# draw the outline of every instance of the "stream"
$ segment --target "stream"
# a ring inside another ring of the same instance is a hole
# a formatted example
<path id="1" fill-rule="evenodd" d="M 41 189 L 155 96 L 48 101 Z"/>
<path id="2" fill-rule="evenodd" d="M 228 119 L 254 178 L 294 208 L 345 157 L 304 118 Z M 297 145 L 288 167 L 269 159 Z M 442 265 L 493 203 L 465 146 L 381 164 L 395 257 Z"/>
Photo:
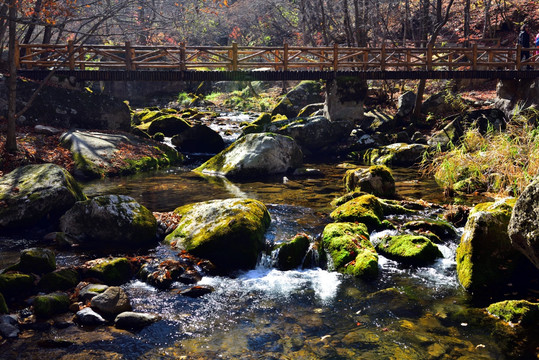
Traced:
<path id="1" fill-rule="evenodd" d="M 465 314 L 472 306 L 467 295 L 459 286 L 456 276 L 455 252 L 459 237 L 439 246 L 444 256 L 429 267 L 403 266 L 380 255 L 378 279 L 366 281 L 321 269 L 281 271 L 269 267 L 267 258 L 263 257 L 256 268 L 232 278 L 218 277 L 204 277 L 200 283 L 215 287 L 214 292 L 196 299 L 179 296 L 176 291 L 158 290 L 138 280 L 122 285 L 130 296 L 134 311 L 155 313 L 161 315 L 162 320 L 135 333 L 104 326 L 93 329 L 84 329 L 77 326 L 53 326 L 45 332 L 37 330 L 26 331 L 21 338 L 0 348 L 0 359 L 335 359 L 507 359 L 499 342 L 491 335 L 492 329 L 468 321 Z M 107 179 L 85 184 L 84 190 L 88 196 L 107 194 L 122 194 L 131 196 L 153 211 L 170 211 L 181 205 L 200 201 L 238 197 L 254 198 L 266 204 L 273 220 L 265 236 L 269 243 L 280 243 L 301 232 L 316 238 L 330 221 L 331 201 L 344 193 L 342 179 L 347 167 L 334 163 L 305 164 L 307 168 L 318 168 L 324 176 L 314 178 L 285 176 L 277 176 L 254 182 L 231 182 L 221 179 L 207 180 L 189 171 L 197 164 L 194 159 L 190 165 L 127 177 Z M 393 168 L 398 195 L 443 204 L 442 192 L 433 179 L 420 177 L 416 169 Z M 0 268 L 16 262 L 20 249 L 38 244 L 42 234 L 29 233 L 9 238 L 0 234 Z M 93 254 L 79 254 L 73 251 L 57 251 L 58 266 L 78 264 L 92 258 Z M 168 247 L 160 245 L 150 250 L 149 255 L 164 259 L 175 255 Z M 68 346 L 59 346 L 59 339 L 67 341 Z M 373 241 L 384 234 L 370 234 Z M 427 217 L 435 217 L 437 213 L 423 213 Z"/>

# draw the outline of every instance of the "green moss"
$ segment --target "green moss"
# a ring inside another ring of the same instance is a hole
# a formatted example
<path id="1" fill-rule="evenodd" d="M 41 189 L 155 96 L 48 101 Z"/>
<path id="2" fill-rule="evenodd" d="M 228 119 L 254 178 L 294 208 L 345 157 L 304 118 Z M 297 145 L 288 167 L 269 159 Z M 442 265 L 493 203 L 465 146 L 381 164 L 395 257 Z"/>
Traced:
<path id="1" fill-rule="evenodd" d="M 251 123 L 254 125 L 266 125 L 272 122 L 272 118 L 270 113 L 261 113 L 258 118 L 254 121 Z"/>
<path id="2" fill-rule="evenodd" d="M 298 234 L 289 242 L 282 244 L 277 247 L 277 267 L 281 270 L 290 270 L 301 266 L 303 260 L 309 248 L 310 244 L 310 240 L 308 236 L 304 234 Z"/>
<path id="3" fill-rule="evenodd" d="M 507 301 L 498 302 L 490 305 L 487 309 L 489 313 L 507 322 L 515 323 L 519 323 L 522 325 L 536 325 L 539 320 L 539 303 L 534 303 L 524 300 L 505 300 Z"/>
<path id="4" fill-rule="evenodd" d="M 91 179 L 105 178 L 105 169 L 98 166 L 96 164 L 89 160 L 83 155 L 79 152 L 73 152 L 72 155 L 74 163 L 74 167 L 83 174 L 84 177 Z"/>
<path id="5" fill-rule="evenodd" d="M 88 269 L 87 274 L 88 277 L 94 277 L 101 280 L 108 285 L 120 285 L 130 280 L 133 274 L 129 261 L 125 258 L 114 258 L 112 259 L 101 259 L 95 263 L 92 267 Z"/>
<path id="6" fill-rule="evenodd" d="M 378 269 L 378 257 L 369 239 L 367 228 L 364 224 L 356 223 L 334 223 L 326 226 L 322 235 L 322 244 L 332 259 L 334 269 L 340 272 L 359 277 L 370 278 L 376 276 Z"/>
<path id="7" fill-rule="evenodd" d="M 20 261 L 19 268 L 22 272 L 30 273 L 41 274 L 53 271 L 56 269 L 56 261 L 54 252 L 52 250 L 40 248 L 29 248 L 21 251 Z"/>
<path id="8" fill-rule="evenodd" d="M 429 239 L 423 236 L 407 235 L 399 235 L 397 236 L 390 236 L 383 238 L 381 242 L 376 246 L 376 250 L 381 254 L 389 258 L 405 263 L 417 265 L 423 265 L 433 262 L 435 259 L 443 256 L 437 246 L 432 243 Z"/>
<path id="9" fill-rule="evenodd" d="M 38 284 L 39 288 L 45 291 L 49 291 L 66 290 L 73 288 L 78 284 L 79 280 L 79 275 L 77 271 L 73 269 L 59 269 L 59 270 L 46 274 L 42 277 Z"/>
<path id="10" fill-rule="evenodd" d="M 165 238 L 165 242 L 173 243 L 195 255 L 210 260 L 222 271 L 238 269 L 246 269 L 254 267 L 259 254 L 262 250 L 264 245 L 264 234 L 271 221 L 268 211 L 264 204 L 256 200 L 250 199 L 227 199 L 185 205 L 174 211 L 183 218 L 177 228 Z"/>
<path id="11" fill-rule="evenodd" d="M 331 213 L 330 216 L 333 220 L 340 222 L 357 222 L 364 223 L 370 230 L 379 229 L 381 226 L 381 222 L 383 219 L 383 208 L 381 203 L 374 195 L 364 195 L 353 199 L 340 206 Z"/>
<path id="12" fill-rule="evenodd" d="M 35 278 L 32 276 L 27 274 L 13 272 L 0 274 L 0 293 L 11 296 L 19 295 L 23 295 L 31 292 L 34 288 L 34 284 Z"/>
<path id="13" fill-rule="evenodd" d="M 69 310 L 70 301 L 68 295 L 63 293 L 50 293 L 52 294 L 42 295 L 36 296 L 33 301 L 33 305 L 34 311 L 37 317 L 46 318 L 50 317 L 54 315 L 63 313 Z"/>

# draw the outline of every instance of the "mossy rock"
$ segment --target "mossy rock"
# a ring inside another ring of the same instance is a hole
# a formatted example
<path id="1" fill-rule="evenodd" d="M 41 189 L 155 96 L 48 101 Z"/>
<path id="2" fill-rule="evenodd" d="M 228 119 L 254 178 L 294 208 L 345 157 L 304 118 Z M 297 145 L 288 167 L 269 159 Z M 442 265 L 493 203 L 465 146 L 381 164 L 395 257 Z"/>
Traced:
<path id="1" fill-rule="evenodd" d="M 163 133 L 166 137 L 171 137 L 184 131 L 190 128 L 191 124 L 179 115 L 175 114 L 170 114 L 161 116 L 153 120 L 148 127 L 147 131 L 151 136 L 159 132 Z"/>
<path id="2" fill-rule="evenodd" d="M 74 288 L 78 283 L 80 278 L 78 273 L 75 269 L 65 268 L 63 269 L 59 269 L 44 275 L 40 280 L 38 284 L 39 288 L 49 292 L 54 291 L 62 290 L 66 290 Z"/>
<path id="3" fill-rule="evenodd" d="M 322 94 L 321 82 L 317 81 L 308 80 L 306 81 L 302 81 L 285 95 L 272 111 L 272 115 L 282 114 L 287 116 L 289 118 L 297 117 L 297 115 L 302 108 L 310 104 L 323 102 L 324 98 Z"/>
<path id="4" fill-rule="evenodd" d="M 457 235 L 456 231 L 452 225 L 448 222 L 443 220 L 425 219 L 420 220 L 416 220 L 408 222 L 403 225 L 403 229 L 413 231 L 417 231 L 430 232 L 434 234 L 441 239 L 446 240 L 450 239 L 454 239 Z"/>
<path id="5" fill-rule="evenodd" d="M 145 247 L 156 243 L 157 222 L 152 212 L 132 198 L 124 195 L 105 195 L 95 197 L 90 200 L 78 202 L 61 218 L 61 229 L 66 235 L 80 244 L 87 247 L 102 247 L 109 246 L 128 247 L 132 249 L 136 247 Z"/>
<path id="6" fill-rule="evenodd" d="M 281 270 L 291 270 L 296 268 L 302 265 L 302 262 L 305 257 L 310 245 L 310 240 L 308 236 L 304 234 L 297 234 L 293 239 L 286 243 L 280 245 L 276 248 L 277 254 L 277 262 L 276 267 Z"/>
<path id="7" fill-rule="evenodd" d="M 382 204 L 374 195 L 364 195 L 353 199 L 340 206 L 331 213 L 330 216 L 334 221 L 341 222 L 356 222 L 363 223 L 371 230 L 373 230 L 381 228 L 381 223 L 384 217 Z"/>
<path id="8" fill-rule="evenodd" d="M 205 125 L 197 124 L 179 134 L 173 136 L 171 140 L 172 144 L 177 147 L 183 152 L 217 153 L 221 151 L 225 148 L 225 143 L 220 134 L 209 127 Z"/>
<path id="9" fill-rule="evenodd" d="M 519 278 L 514 276 L 519 272 L 519 267 L 528 263 L 523 255 L 513 248 L 508 233 L 508 225 L 511 217 L 512 209 L 515 203 L 516 199 L 504 199 L 493 203 L 484 203 L 476 205 L 471 211 L 458 247 L 456 252 L 457 270 L 458 279 L 462 286 L 468 291 L 478 295 L 499 290 L 507 283 L 517 283 Z"/>
<path id="10" fill-rule="evenodd" d="M 218 271 L 222 273 L 227 273 L 239 270 L 251 269 L 255 266 L 260 253 L 264 247 L 264 234 L 271 221 L 269 213 L 265 205 L 257 200 L 249 199 L 224 199 L 186 205 L 173 211 L 181 217 L 178 227 L 164 239 L 175 248 L 186 250 L 196 256 L 209 260 L 216 266 Z"/>
<path id="11" fill-rule="evenodd" d="M 44 295 L 40 295 L 36 296 L 33 300 L 33 306 L 35 315 L 40 318 L 50 318 L 51 316 L 67 312 L 69 309 L 70 304 L 70 300 L 68 295 L 64 293 L 55 292 L 50 294 Z"/>
<path id="12" fill-rule="evenodd" d="M 164 141 L 165 137 L 165 136 L 162 132 L 158 132 L 154 134 L 153 133 L 152 139 L 155 141 L 161 142 Z"/>
<path id="13" fill-rule="evenodd" d="M 38 165 L 29 165 L 18 168 L 0 178 L 0 227 L 12 227 L 20 225 L 34 224 L 45 219 L 49 222 L 53 222 L 58 219 L 60 215 L 70 208 L 76 201 L 85 200 L 86 198 L 77 182 L 65 169 L 53 164 L 42 164 Z"/>
<path id="14" fill-rule="evenodd" d="M 539 324 L 539 303 L 534 303 L 524 300 L 507 300 L 488 305 L 487 311 L 491 314 L 503 320 L 514 324 L 518 323 L 524 326 L 533 326 Z"/>
<path id="15" fill-rule="evenodd" d="M 383 165 L 370 166 L 368 169 L 356 169 L 347 171 L 344 177 L 344 184 L 346 191 L 350 192 L 355 191 L 362 191 L 380 197 L 390 198 L 395 196 L 395 182 L 391 170 L 387 167 Z"/>
<path id="16" fill-rule="evenodd" d="M 54 252 L 52 250 L 43 248 L 31 248 L 22 250 L 20 256 L 20 262 L 18 267 L 21 272 L 29 273 L 42 274 L 54 271 L 56 268 L 56 260 Z"/>
<path id="17" fill-rule="evenodd" d="M 9 272 L 7 273 L 0 274 L 0 292 L 6 296 L 23 296 L 31 292 L 35 289 L 35 284 L 34 286 L 35 278 L 31 275 L 25 274 L 17 272 Z"/>
<path id="18" fill-rule="evenodd" d="M 340 206 L 353 199 L 364 195 L 368 195 L 367 193 L 360 191 L 351 191 L 353 192 L 349 192 L 344 195 L 339 197 L 332 200 L 331 205 L 336 207 Z"/>
<path id="19" fill-rule="evenodd" d="M 488 187 L 487 184 L 481 181 L 477 178 L 471 177 L 456 182 L 453 186 L 453 190 L 460 193 L 471 194 L 477 192 L 482 192 L 486 191 Z"/>
<path id="20" fill-rule="evenodd" d="M 5 314 L 9 313 L 9 309 L 8 309 L 6 301 L 2 293 L 0 293 L 0 314 Z"/>
<path id="21" fill-rule="evenodd" d="M 99 259 L 93 260 L 85 264 L 85 276 L 99 279 L 108 285 L 120 285 L 125 283 L 133 277 L 133 270 L 127 258 L 119 257 L 121 258 L 103 259 Z"/>
<path id="22" fill-rule="evenodd" d="M 418 164 L 422 158 L 424 153 L 429 150 L 429 146 L 422 144 L 393 143 L 393 144 L 377 148 L 373 148 L 363 151 L 360 155 L 361 159 L 365 164 L 395 166 L 412 166 Z"/>
<path id="23" fill-rule="evenodd" d="M 409 235 L 398 235 L 396 236 L 389 236 L 382 239 L 380 243 L 377 244 L 376 249 L 380 254 L 395 260 L 406 264 L 421 265 L 425 265 L 434 262 L 437 258 L 444 257 L 438 248 L 438 247 L 427 238 L 423 236 Z"/>
<path id="24" fill-rule="evenodd" d="M 358 223 L 342 222 L 338 223 L 328 224 L 324 229 L 322 236 L 322 244 L 333 261 L 334 269 L 339 272 L 363 278 L 372 278 L 376 276 L 378 272 L 378 256 L 370 240 L 366 225 Z"/>

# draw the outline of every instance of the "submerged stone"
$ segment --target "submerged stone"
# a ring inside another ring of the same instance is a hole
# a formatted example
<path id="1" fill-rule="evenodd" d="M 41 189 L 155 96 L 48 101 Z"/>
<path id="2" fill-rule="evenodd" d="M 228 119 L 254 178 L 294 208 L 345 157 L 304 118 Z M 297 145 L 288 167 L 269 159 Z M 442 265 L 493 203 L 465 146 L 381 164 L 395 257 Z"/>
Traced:
<path id="1" fill-rule="evenodd" d="M 371 278 L 376 276 L 378 272 L 378 256 L 373 246 L 369 240 L 369 235 L 367 231 L 367 227 L 363 224 L 359 224 L 347 222 L 329 224 L 325 228 L 322 235 L 322 243 L 332 260 L 334 269 L 339 272 L 352 275 L 358 277 Z"/>
<path id="2" fill-rule="evenodd" d="M 29 165 L 18 168 L 0 178 L 0 227 L 11 227 L 23 224 L 33 224 L 46 218 L 52 222 L 56 221 L 60 215 L 72 206 L 77 201 L 86 199 L 79 185 L 65 169 L 53 164 L 42 164 L 40 165 Z"/>
<path id="3" fill-rule="evenodd" d="M 379 253 L 387 257 L 403 263 L 418 265 L 424 265 L 430 263 L 443 256 L 438 247 L 427 238 L 423 236 L 407 235 L 398 235 L 396 236 L 390 236 L 383 238 L 381 242 L 377 244 L 376 249 Z"/>
<path id="4" fill-rule="evenodd" d="M 228 272 L 238 270 L 250 269 L 255 266 L 259 255 L 264 247 L 264 234 L 271 221 L 269 213 L 265 205 L 257 200 L 249 199 L 228 199 L 224 200 L 215 200 L 187 205 L 177 208 L 174 212 L 181 216 L 180 222 L 175 230 L 165 238 L 166 242 L 179 249 L 185 250 L 194 255 L 211 261 L 216 267 L 218 272 Z"/>
<path id="5" fill-rule="evenodd" d="M 158 315 L 128 311 L 120 313 L 116 318 L 114 322 L 116 327 L 120 329 L 134 330 L 138 330 L 150 325 L 156 322 L 160 319 Z"/>

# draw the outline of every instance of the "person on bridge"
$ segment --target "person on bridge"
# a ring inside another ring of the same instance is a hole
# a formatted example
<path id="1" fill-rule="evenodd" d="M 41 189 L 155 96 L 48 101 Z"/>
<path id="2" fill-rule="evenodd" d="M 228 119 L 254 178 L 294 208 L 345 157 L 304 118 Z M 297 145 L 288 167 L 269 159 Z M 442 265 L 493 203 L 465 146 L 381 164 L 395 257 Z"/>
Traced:
<path id="1" fill-rule="evenodd" d="M 528 50 L 530 47 L 530 38 L 529 27 L 526 23 L 521 26 L 521 30 L 518 36 L 518 45 L 521 45 L 522 48 L 526 50 L 522 50 L 520 58 L 521 62 L 525 61 L 530 58 L 530 51 Z M 531 69 L 531 68 L 528 64 L 527 69 Z"/>

